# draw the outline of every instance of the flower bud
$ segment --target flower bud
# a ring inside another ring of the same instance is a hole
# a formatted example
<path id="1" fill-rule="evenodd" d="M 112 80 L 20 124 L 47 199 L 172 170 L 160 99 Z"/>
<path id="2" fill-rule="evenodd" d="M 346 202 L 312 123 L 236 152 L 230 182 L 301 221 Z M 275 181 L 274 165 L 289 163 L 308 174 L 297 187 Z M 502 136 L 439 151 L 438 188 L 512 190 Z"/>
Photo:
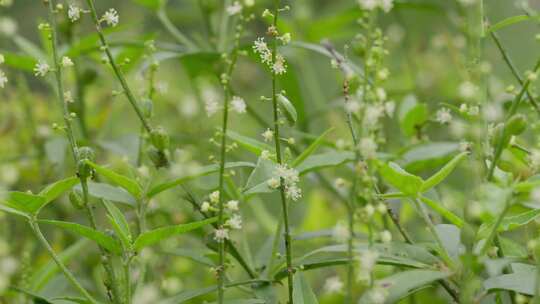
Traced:
<path id="1" fill-rule="evenodd" d="M 69 199 L 74 208 L 78 209 L 82 209 L 84 207 L 84 203 L 80 194 L 75 191 L 71 191 L 69 194 Z"/>
<path id="2" fill-rule="evenodd" d="M 169 146 L 170 141 L 167 133 L 162 127 L 158 127 L 158 128 L 153 129 L 150 134 L 150 138 L 153 146 L 160 151 L 162 151 L 166 150 Z"/>
<path id="3" fill-rule="evenodd" d="M 150 147 L 148 151 L 148 155 L 150 159 L 156 168 L 166 167 L 170 164 L 169 163 L 167 156 L 164 152 L 159 150 L 154 147 Z"/>

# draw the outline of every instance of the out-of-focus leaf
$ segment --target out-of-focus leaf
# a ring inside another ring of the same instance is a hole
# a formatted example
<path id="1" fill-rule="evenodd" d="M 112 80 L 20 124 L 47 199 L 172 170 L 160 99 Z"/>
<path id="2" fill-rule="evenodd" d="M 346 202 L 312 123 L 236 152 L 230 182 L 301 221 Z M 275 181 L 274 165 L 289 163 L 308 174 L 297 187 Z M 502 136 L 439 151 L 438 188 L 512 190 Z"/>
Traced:
<path id="1" fill-rule="evenodd" d="M 417 102 L 416 98 L 412 97 L 409 97 L 404 99 L 400 107 L 399 112 L 399 118 L 400 126 L 404 134 L 408 136 L 412 136 L 416 134 L 421 126 L 427 121 L 428 117 L 428 112 L 426 104 Z"/>
<path id="2" fill-rule="evenodd" d="M 436 232 L 441 240 L 443 245 L 445 249 L 452 258 L 457 258 L 459 255 L 461 247 L 461 241 L 460 230 L 457 226 L 453 225 L 445 224 L 440 224 L 435 226 Z"/>
<path id="3" fill-rule="evenodd" d="M 403 169 L 397 164 L 392 162 L 388 163 L 379 162 L 378 166 L 379 168 L 379 172 L 385 181 L 397 189 L 406 194 L 411 195 L 416 195 L 420 190 L 424 181 L 419 177 L 414 175 L 407 172 Z"/>
<path id="4" fill-rule="evenodd" d="M 157 302 L 160 304 L 177 304 L 186 303 L 186 301 L 191 300 L 197 297 L 211 293 L 217 290 L 217 286 L 211 286 L 209 287 L 197 289 L 187 290 L 176 295 L 170 298 Z"/>
<path id="5" fill-rule="evenodd" d="M 221 59 L 221 54 L 213 52 L 196 52 L 194 53 L 187 53 L 180 57 L 180 61 L 183 66 L 188 74 L 193 78 L 195 78 L 200 75 L 205 74 L 211 73 L 211 74 L 215 73 L 217 65 Z"/>
<path id="6" fill-rule="evenodd" d="M 194 179 L 214 173 L 219 172 L 219 165 L 211 165 L 199 168 L 196 173 L 178 178 L 167 182 L 156 185 L 147 193 L 147 197 L 151 198 L 160 193 Z M 246 162 L 230 162 L 225 164 L 225 168 L 227 169 L 243 167 L 255 167 L 254 163 Z"/>
<path id="7" fill-rule="evenodd" d="M 526 212 L 521 213 L 517 215 L 513 215 L 504 217 L 497 229 L 498 232 L 503 232 L 512 230 L 528 224 L 539 216 L 540 216 L 540 209 L 534 209 Z M 487 237 L 492 228 L 495 223 L 495 219 L 481 225 L 478 232 L 478 237 L 479 239 Z"/>
<path id="8" fill-rule="evenodd" d="M 146 232 L 138 236 L 134 243 L 134 247 L 137 251 L 141 249 L 159 242 L 165 239 L 176 235 L 185 233 L 199 228 L 217 221 L 217 217 L 214 217 L 204 220 L 190 223 L 159 228 L 151 231 Z"/>
<path id="9" fill-rule="evenodd" d="M 102 200 L 103 204 L 108 212 L 107 216 L 110 222 L 122 243 L 125 249 L 130 248 L 132 241 L 132 235 L 130 230 L 129 225 L 125 217 L 121 211 L 112 203 L 106 200 Z"/>
<path id="10" fill-rule="evenodd" d="M 62 221 L 50 220 L 39 220 L 39 223 L 47 224 L 56 226 L 78 235 L 85 237 L 96 242 L 97 244 L 111 252 L 118 255 L 121 254 L 122 250 L 120 244 L 113 238 L 100 231 L 95 230 L 89 227 L 75 223 Z"/>
<path id="11" fill-rule="evenodd" d="M 534 20 L 538 22 L 540 21 L 540 16 L 518 15 L 514 16 L 512 16 L 507 18 L 492 25 L 487 28 L 487 32 L 494 32 L 515 24 L 523 22 L 523 21 Z"/>
<path id="12" fill-rule="evenodd" d="M 298 271 L 294 274 L 293 285 L 294 289 L 293 290 L 293 298 L 294 302 L 298 303 L 311 304 L 318 304 L 318 301 L 314 293 L 306 279 L 304 277 L 302 271 Z"/>
<path id="13" fill-rule="evenodd" d="M 296 168 L 299 172 L 301 176 L 302 175 L 312 171 L 328 167 L 338 166 L 346 162 L 352 161 L 356 158 L 353 152 L 339 151 L 331 151 L 319 154 L 315 154 L 308 157 Z"/>
<path id="14" fill-rule="evenodd" d="M 514 257 L 521 258 L 527 258 L 528 256 L 528 252 L 526 247 L 518 243 L 513 240 L 499 235 L 498 237 L 500 242 L 502 251 L 504 252 L 505 256 L 510 258 Z"/>
<path id="15" fill-rule="evenodd" d="M 74 187 L 75 185 L 79 183 L 79 179 L 76 177 L 69 177 L 71 178 L 64 179 L 49 185 L 38 194 L 44 197 L 45 197 L 47 202 L 50 202 L 54 200 L 62 194 L 67 191 Z"/>
<path id="16" fill-rule="evenodd" d="M 409 270 L 407 271 L 399 272 L 376 282 L 377 286 L 383 286 L 387 290 L 388 294 L 384 303 L 387 304 L 395 303 L 400 300 L 412 294 L 421 288 L 436 281 L 443 279 L 449 276 L 451 274 L 445 272 L 430 270 Z M 371 304 L 370 293 L 365 293 L 358 302 L 360 304 Z"/>
<path id="17" fill-rule="evenodd" d="M 233 131 L 227 131 L 227 136 L 231 139 L 235 141 L 242 147 L 250 152 L 260 156 L 261 152 L 266 150 L 272 152 L 273 152 L 273 148 L 267 144 L 245 136 L 239 134 Z"/>
<path id="18" fill-rule="evenodd" d="M 420 191 L 425 192 L 434 187 L 443 181 L 456 167 L 468 154 L 468 152 L 463 152 L 457 155 L 442 168 L 437 172 L 427 179 L 422 185 Z"/>
<path id="19" fill-rule="evenodd" d="M 127 191 L 137 199 L 141 198 L 142 194 L 142 189 L 138 182 L 133 179 L 127 177 L 119 174 L 107 168 L 98 165 L 87 160 L 87 162 L 90 166 L 96 170 L 96 172 L 105 177 L 110 181 L 115 184 L 121 187 Z"/>
<path id="20" fill-rule="evenodd" d="M 32 299 L 33 303 L 34 304 L 54 304 L 54 303 L 44 297 L 41 296 L 33 292 L 22 288 L 16 287 L 10 287 L 9 289 L 12 291 L 18 292 L 23 294 L 27 296 Z"/>
<path id="21" fill-rule="evenodd" d="M 190 259 L 195 262 L 211 267 L 215 267 L 216 266 L 212 259 L 208 258 L 206 255 L 210 254 L 211 252 L 201 249 L 198 250 L 194 249 L 183 249 L 179 248 L 181 249 L 177 249 L 166 251 L 165 253 L 172 255 L 189 258 Z"/>
<path id="22" fill-rule="evenodd" d="M 485 289 L 489 291 L 504 290 L 508 290 L 516 292 L 522 294 L 530 295 L 534 295 L 536 277 L 536 273 L 528 271 L 525 272 L 506 274 L 489 278 L 485 280 L 483 284 Z"/>
<path id="23" fill-rule="evenodd" d="M 298 118 L 298 115 L 296 110 L 294 106 L 289 100 L 287 97 L 281 94 L 278 94 L 277 99 L 280 106 L 284 109 L 285 115 L 287 118 L 290 124 L 293 125 L 297 122 Z"/>
<path id="24" fill-rule="evenodd" d="M 132 207 L 136 206 L 136 201 L 134 197 L 125 190 L 123 188 L 117 187 L 107 184 L 102 183 L 88 182 L 88 190 L 90 195 L 94 197 L 104 199 L 110 201 L 116 202 L 123 203 Z M 80 192 L 82 191 L 80 185 L 76 185 L 75 189 Z"/>
<path id="25" fill-rule="evenodd" d="M 267 159 L 259 158 L 257 164 L 255 168 L 251 173 L 244 188 L 245 188 L 244 194 L 266 193 L 274 191 L 267 184 L 268 179 L 275 175 L 276 163 L 272 161 Z"/>
<path id="26" fill-rule="evenodd" d="M 37 60 L 32 57 L 8 52 L 3 52 L 4 58 L 5 58 L 5 62 L 4 62 L 7 66 L 29 72 L 32 72 L 37 62 Z"/>
<path id="27" fill-rule="evenodd" d="M 297 167 L 311 155 L 315 152 L 318 147 L 324 142 L 324 138 L 334 129 L 332 127 L 324 132 L 311 143 L 291 164 L 292 167 Z"/>
<path id="28" fill-rule="evenodd" d="M 134 2 L 152 10 L 156 11 L 160 8 L 162 4 L 162 0 L 133 0 Z"/>
<path id="29" fill-rule="evenodd" d="M 61 165 L 65 162 L 66 156 L 66 150 L 68 146 L 67 140 L 63 137 L 54 137 L 46 141 L 45 146 L 45 150 L 48 160 L 52 163 L 56 165 Z"/>

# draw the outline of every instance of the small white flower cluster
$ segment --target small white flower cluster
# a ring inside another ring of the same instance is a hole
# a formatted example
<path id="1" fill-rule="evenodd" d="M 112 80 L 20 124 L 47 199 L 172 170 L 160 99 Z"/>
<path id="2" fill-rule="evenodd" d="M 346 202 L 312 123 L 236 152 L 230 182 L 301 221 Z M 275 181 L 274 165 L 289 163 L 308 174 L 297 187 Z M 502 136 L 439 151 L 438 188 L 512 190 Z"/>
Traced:
<path id="1" fill-rule="evenodd" d="M 109 26 L 116 27 L 119 22 L 119 17 L 118 12 L 113 8 L 111 8 L 105 12 L 106 13 L 101 17 L 100 22 L 105 22 Z"/>
<path id="2" fill-rule="evenodd" d="M 83 13 L 88 13 L 88 11 L 86 11 L 74 4 L 70 4 L 68 8 L 67 15 L 68 13 L 68 19 L 73 23 L 78 21 Z"/>
<path id="3" fill-rule="evenodd" d="M 337 276 L 334 276 L 329 278 L 325 281 L 324 288 L 325 293 L 329 294 L 340 293 L 342 292 L 344 285 L 343 281 Z"/>
<path id="4" fill-rule="evenodd" d="M 219 242 L 221 242 L 229 238 L 230 229 L 238 230 L 242 228 L 242 218 L 238 212 L 239 210 L 239 201 L 235 200 L 230 200 L 225 203 L 225 212 L 230 216 L 228 220 L 220 227 L 214 231 L 214 239 Z M 204 201 L 201 205 L 201 211 L 206 213 L 209 212 L 219 212 L 218 206 L 220 198 L 220 191 L 213 191 L 209 196 L 209 201 Z"/>
<path id="5" fill-rule="evenodd" d="M 372 289 L 367 292 L 370 302 L 368 303 L 379 304 L 383 304 L 385 303 L 389 293 L 388 288 L 387 286 L 383 286 L 379 284 L 375 284 L 375 285 Z"/>
<path id="6" fill-rule="evenodd" d="M 451 122 L 452 118 L 452 116 L 450 110 L 447 108 L 440 108 L 436 113 L 436 121 L 442 124 L 447 124 Z"/>
<path id="7" fill-rule="evenodd" d="M 247 107 L 245 102 L 244 99 L 238 96 L 233 96 L 231 102 L 232 110 L 238 113 L 241 114 L 247 113 L 246 112 Z"/>
<path id="8" fill-rule="evenodd" d="M 227 12 L 229 16 L 232 16 L 238 14 L 242 11 L 243 7 L 240 1 L 236 1 L 231 5 L 229 5 L 226 9 Z"/>
<path id="9" fill-rule="evenodd" d="M 265 41 L 263 37 L 259 37 L 254 41 L 253 49 L 255 53 L 259 54 L 261 60 L 264 64 L 268 65 L 275 74 L 280 75 L 285 74 L 287 66 L 285 58 L 280 53 L 276 53 L 274 59 L 272 52 Z M 277 37 L 276 39 L 280 41 L 284 44 L 290 43 L 291 39 L 291 34 L 287 33 L 281 36 L 278 35 L 277 30 L 272 26 L 267 32 L 272 33 Z"/>
<path id="10" fill-rule="evenodd" d="M 299 177 L 299 173 L 296 169 L 292 168 L 285 164 L 280 164 L 282 165 L 277 165 L 275 172 L 275 176 L 271 178 L 267 181 L 268 186 L 273 189 L 278 189 L 281 185 L 281 179 L 284 185 L 286 197 L 295 201 L 299 200 L 302 196 L 302 190 L 298 187 Z"/>
<path id="11" fill-rule="evenodd" d="M 0 71 L 0 88 L 4 88 L 7 83 L 8 83 L 8 79 L 5 73 L 1 70 Z M 0 54 L 0 65 L 4 63 L 5 61 L 4 55 Z"/>
<path id="12" fill-rule="evenodd" d="M 360 140 L 360 141 L 357 148 L 359 149 L 360 153 L 364 158 L 369 159 L 373 159 L 376 157 L 376 153 L 378 148 L 378 145 L 375 140 L 371 137 L 365 137 L 361 139 Z"/>
<path id="13" fill-rule="evenodd" d="M 361 252 L 358 259 L 359 263 L 359 270 L 357 276 L 357 280 L 365 283 L 369 285 L 371 281 L 371 275 L 373 271 L 379 256 L 378 252 L 373 250 L 366 250 Z"/>
<path id="14" fill-rule="evenodd" d="M 270 129 L 268 128 L 261 134 L 264 139 L 265 142 L 269 142 L 273 140 L 274 136 L 274 132 Z"/>
<path id="15" fill-rule="evenodd" d="M 340 221 L 333 227 L 332 232 L 332 237 L 335 241 L 339 243 L 343 243 L 347 241 L 348 240 L 350 236 L 350 232 L 348 227 L 347 226 L 344 222 Z"/>
<path id="16" fill-rule="evenodd" d="M 33 72 L 34 70 L 34 75 L 38 77 L 44 77 L 51 71 L 51 67 L 44 61 L 40 60 L 34 67 Z"/>
<path id="17" fill-rule="evenodd" d="M 393 7 L 393 0 L 358 0 L 358 2 L 361 8 L 367 10 L 373 10 L 379 8 L 381 8 L 384 12 L 388 13 Z"/>

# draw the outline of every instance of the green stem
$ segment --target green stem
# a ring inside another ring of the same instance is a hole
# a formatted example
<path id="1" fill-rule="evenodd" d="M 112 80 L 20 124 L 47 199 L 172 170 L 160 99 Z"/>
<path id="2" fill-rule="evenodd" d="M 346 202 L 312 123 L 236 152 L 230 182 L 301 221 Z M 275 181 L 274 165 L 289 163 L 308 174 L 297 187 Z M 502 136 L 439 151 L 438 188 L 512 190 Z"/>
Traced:
<path id="1" fill-rule="evenodd" d="M 128 257 L 123 266 L 125 283 L 125 303 L 127 304 L 131 304 L 132 297 L 131 294 L 132 294 L 131 287 L 131 257 Z"/>
<path id="2" fill-rule="evenodd" d="M 32 230 L 42 245 L 47 251 L 51 257 L 63 273 L 64 275 L 73 286 L 76 289 L 92 304 L 99 304 L 77 280 L 74 275 L 70 272 L 57 255 L 52 248 L 42 233 L 37 223 L 35 218 L 29 220 L 29 224 Z"/>
<path id="3" fill-rule="evenodd" d="M 508 210 L 510 206 L 510 202 L 511 201 L 507 200 L 503 209 L 497 218 L 495 223 L 491 229 L 489 234 L 485 242 L 480 251 L 479 256 L 485 255 L 497 235 L 497 231 Z"/>
<path id="4" fill-rule="evenodd" d="M 289 304 L 294 304 L 293 295 L 293 278 L 294 270 L 292 264 L 292 246 L 290 230 L 288 209 L 283 178 L 280 178 L 280 188 L 279 186 L 282 208 L 282 212 L 284 228 L 284 235 L 286 254 L 286 258 L 288 282 L 288 294 Z M 277 77 L 276 73 L 272 68 L 272 95 L 274 134 L 274 138 L 277 162 L 281 166 L 283 163 L 280 141 L 280 124 L 277 97 Z M 273 25 L 277 30 L 277 26 L 279 13 L 280 0 L 275 0 L 275 2 Z M 277 38 L 273 36 L 272 49 L 272 62 L 276 62 L 277 50 Z"/>
<path id="5" fill-rule="evenodd" d="M 180 43 L 184 45 L 189 50 L 196 50 L 197 46 L 185 35 L 171 22 L 167 15 L 165 11 L 165 6 L 159 9 L 157 15 L 159 20 L 172 37 L 176 39 Z"/>
<path id="6" fill-rule="evenodd" d="M 150 133 L 152 129 L 150 124 L 144 116 L 139 104 L 135 96 L 132 92 L 122 72 L 118 66 L 111 52 L 108 44 L 101 27 L 101 23 L 96 11 L 94 3 L 94 0 L 88 0 L 86 1 L 93 19 L 96 30 L 100 40 L 102 50 L 104 51 L 113 70 L 124 91 L 124 93 L 135 111 L 146 131 Z"/>

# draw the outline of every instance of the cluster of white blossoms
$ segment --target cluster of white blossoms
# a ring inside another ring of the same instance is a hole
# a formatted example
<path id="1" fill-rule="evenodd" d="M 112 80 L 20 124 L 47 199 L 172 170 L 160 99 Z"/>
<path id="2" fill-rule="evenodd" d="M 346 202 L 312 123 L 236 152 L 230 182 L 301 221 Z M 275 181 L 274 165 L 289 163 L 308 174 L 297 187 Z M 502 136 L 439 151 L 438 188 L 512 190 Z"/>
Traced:
<path id="1" fill-rule="evenodd" d="M 34 70 L 34 75 L 40 77 L 45 77 L 51 70 L 51 66 L 50 68 L 49 64 L 44 61 L 40 60 L 34 67 L 33 72 Z"/>
<path id="2" fill-rule="evenodd" d="M 274 58 L 272 52 L 265 41 L 263 37 L 259 37 L 254 41 L 253 49 L 255 53 L 259 54 L 262 62 L 270 67 L 270 68 L 275 74 L 280 75 L 286 73 L 287 64 L 285 59 L 282 54 L 276 53 Z M 291 33 L 286 33 L 280 36 L 277 30 L 273 25 L 268 30 L 268 32 L 285 45 L 291 41 Z"/>
<path id="3" fill-rule="evenodd" d="M 373 10 L 378 8 L 382 9 L 386 13 L 390 11 L 393 7 L 393 0 L 358 0 L 358 2 L 361 8 L 367 10 Z"/>
<path id="4" fill-rule="evenodd" d="M 452 116 L 450 110 L 447 108 L 440 108 L 436 113 L 436 121 L 442 124 L 447 124 L 451 122 L 452 118 Z"/>
<path id="5" fill-rule="evenodd" d="M 378 144 L 376 142 L 371 136 L 367 137 L 361 138 L 358 144 L 358 148 L 362 156 L 367 159 L 373 159 L 376 157 L 376 153 L 378 148 Z"/>
<path id="6" fill-rule="evenodd" d="M 68 19 L 72 22 L 76 22 L 79 20 L 80 20 L 82 14 L 88 12 L 77 6 L 73 4 L 70 4 L 68 8 L 67 15 L 68 13 Z"/>
<path id="7" fill-rule="evenodd" d="M 344 284 L 342 280 L 337 276 L 334 276 L 329 278 L 325 281 L 324 288 L 325 293 L 330 294 L 337 293 L 341 293 L 344 286 Z"/>
<path id="8" fill-rule="evenodd" d="M 230 200 L 225 203 L 225 211 L 229 218 L 227 220 L 224 225 L 220 227 L 214 231 L 214 239 L 219 242 L 229 239 L 230 235 L 229 234 L 231 229 L 238 230 L 242 228 L 242 218 L 239 213 L 239 201 L 235 200 Z M 206 213 L 211 212 L 215 213 L 219 211 L 218 205 L 220 198 L 220 191 L 215 191 L 209 194 L 209 200 L 202 203 L 200 207 L 202 212 Z"/>
<path id="9" fill-rule="evenodd" d="M 368 286 L 371 282 L 371 275 L 373 271 L 379 256 L 378 252 L 371 250 L 365 250 L 359 255 L 358 259 L 359 263 L 359 267 L 357 276 L 357 280 L 366 283 Z"/>
<path id="10" fill-rule="evenodd" d="M 110 9 L 106 11 L 103 15 L 100 20 L 101 22 L 105 22 L 109 26 L 115 27 L 119 22 L 119 16 L 117 12 L 114 8 L 110 8 Z"/>
<path id="11" fill-rule="evenodd" d="M 245 0 L 243 1 L 235 1 L 230 5 L 226 8 L 227 13 L 231 16 L 241 13 L 244 7 L 250 7 L 254 5 L 256 1 L 252 0 Z"/>
<path id="12" fill-rule="evenodd" d="M 286 197 L 295 201 L 296 201 L 302 197 L 302 190 L 298 187 L 299 177 L 299 173 L 296 169 L 292 168 L 285 164 L 281 164 L 276 166 L 274 177 L 270 178 L 267 182 L 267 184 L 270 188 L 275 189 L 279 188 L 281 185 L 282 180 L 285 191 Z"/>
<path id="13" fill-rule="evenodd" d="M 0 88 L 4 88 L 7 83 L 8 83 L 8 79 L 5 73 L 1 70 L 0 71 Z M 5 61 L 4 55 L 0 54 L 0 65 L 4 63 Z"/>
<path id="14" fill-rule="evenodd" d="M 232 110 L 240 114 L 246 113 L 246 111 L 247 107 L 245 102 L 244 99 L 238 96 L 233 96 L 231 102 L 231 104 Z"/>
<path id="15" fill-rule="evenodd" d="M 350 237 L 350 233 L 349 229 L 346 224 L 342 221 L 340 221 L 333 227 L 332 232 L 332 237 L 335 241 L 339 243 L 343 243 L 347 241 Z"/>
<path id="16" fill-rule="evenodd" d="M 367 295 L 370 301 L 369 303 L 376 304 L 383 304 L 385 303 L 389 293 L 388 288 L 387 286 L 384 286 L 380 284 L 375 284 L 372 289 L 367 292 Z"/>

